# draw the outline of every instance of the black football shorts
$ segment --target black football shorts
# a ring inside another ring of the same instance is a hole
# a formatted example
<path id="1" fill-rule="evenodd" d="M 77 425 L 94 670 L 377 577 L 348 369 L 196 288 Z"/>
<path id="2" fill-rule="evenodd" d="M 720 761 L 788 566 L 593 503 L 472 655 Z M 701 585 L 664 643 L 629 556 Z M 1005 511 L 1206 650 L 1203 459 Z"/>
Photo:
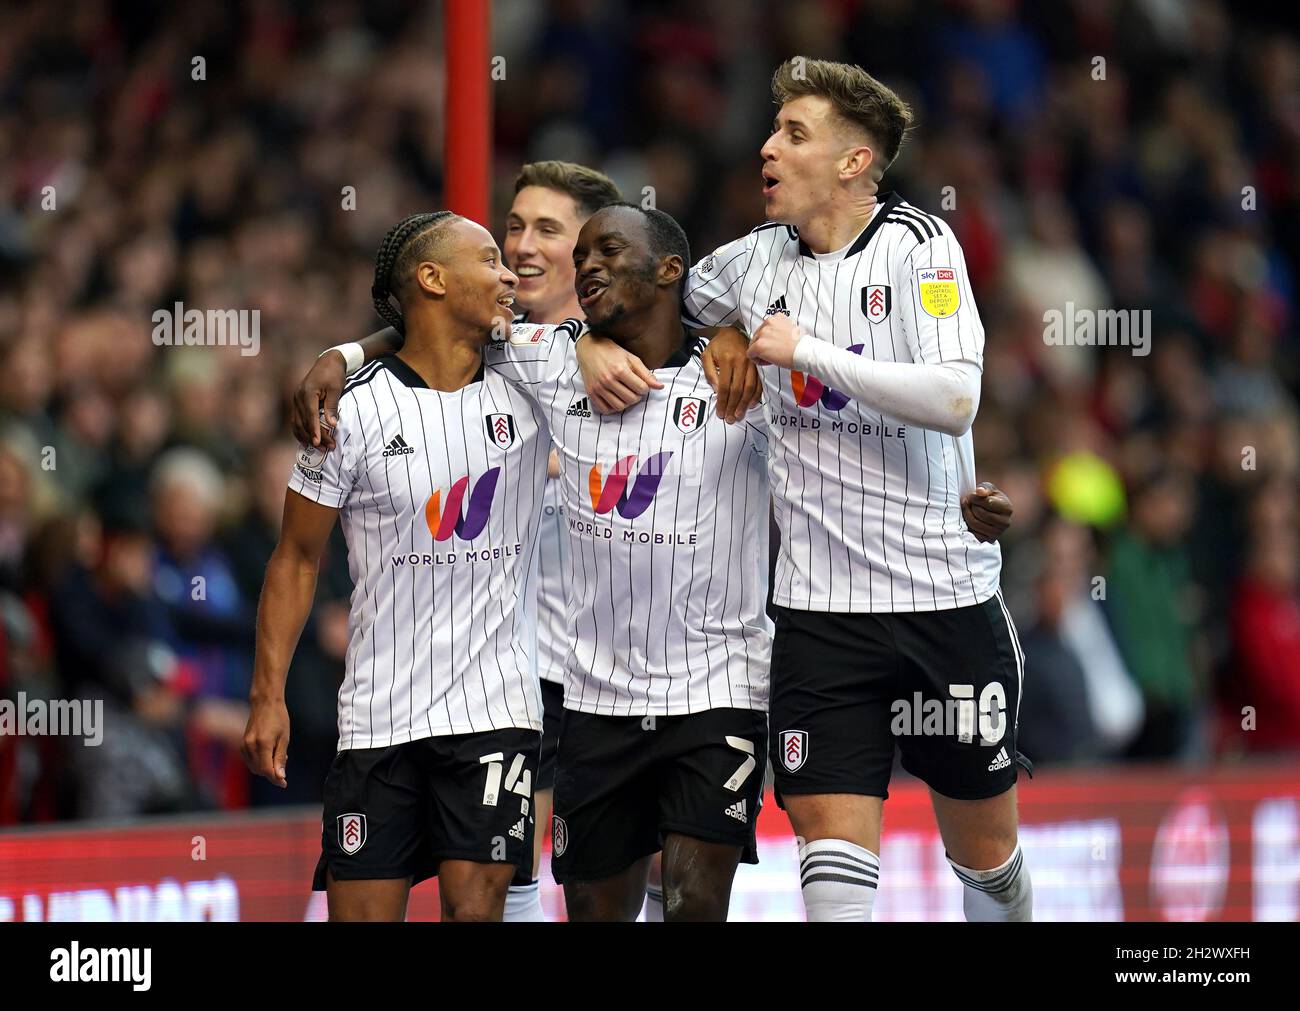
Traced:
<path id="1" fill-rule="evenodd" d="M 338 751 L 325 781 L 322 852 L 315 874 L 313 889 L 325 890 L 327 867 L 336 880 L 413 878 L 413 884 L 436 874 L 441 859 L 531 865 L 530 823 L 533 819 L 533 790 L 540 749 L 540 734 L 532 730 L 510 728 L 480 733 L 432 737 L 383 748 Z"/>
<path id="2" fill-rule="evenodd" d="M 598 881 L 621 872 L 638 860 L 659 851 L 667 834 L 676 833 L 696 839 L 741 847 L 743 862 L 757 863 L 755 829 L 764 786 L 767 721 L 765 712 L 727 708 L 673 716 L 615 717 L 564 710 L 557 763 L 553 825 L 552 870 L 556 881 Z"/>
<path id="3" fill-rule="evenodd" d="M 841 793 L 886 797 L 896 747 L 903 767 L 941 795 L 957 799 L 980 799 L 999 795 L 1015 784 L 1018 764 L 1032 768 L 1016 749 L 1016 725 L 1023 678 L 1023 659 L 1013 624 L 999 592 L 980 604 L 940 611 L 899 613 L 838 613 L 799 611 L 776 606 L 771 705 L 771 752 L 776 796 Z"/>

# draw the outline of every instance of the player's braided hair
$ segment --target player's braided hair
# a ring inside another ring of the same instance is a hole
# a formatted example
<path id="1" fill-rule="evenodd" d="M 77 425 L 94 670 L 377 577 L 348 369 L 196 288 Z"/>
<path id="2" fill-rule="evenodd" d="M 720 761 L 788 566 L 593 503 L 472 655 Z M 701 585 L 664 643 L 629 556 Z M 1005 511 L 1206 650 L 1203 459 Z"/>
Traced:
<path id="1" fill-rule="evenodd" d="M 412 214 L 395 225 L 386 233 L 377 252 L 374 280 L 372 286 L 372 298 L 375 310 L 382 320 L 401 334 L 405 333 L 402 311 L 390 301 L 390 295 L 394 295 L 393 282 L 396 267 L 415 238 L 422 237 L 436 226 L 442 225 L 456 216 L 450 210 Z"/>

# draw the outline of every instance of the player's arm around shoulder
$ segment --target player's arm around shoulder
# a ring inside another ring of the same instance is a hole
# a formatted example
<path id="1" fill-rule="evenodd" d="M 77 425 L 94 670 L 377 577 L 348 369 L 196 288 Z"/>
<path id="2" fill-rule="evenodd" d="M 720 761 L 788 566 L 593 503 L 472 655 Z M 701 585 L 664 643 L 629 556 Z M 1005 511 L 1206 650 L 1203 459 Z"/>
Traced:
<path id="1" fill-rule="evenodd" d="M 401 350 L 404 339 L 393 327 L 387 327 L 356 342 L 332 347 L 319 356 L 294 393 L 290 416 L 291 428 L 295 438 L 302 444 L 327 450 L 332 449 L 334 444 L 332 429 L 336 426 L 338 403 L 347 379 L 365 364 L 377 358 Z"/>
<path id="2" fill-rule="evenodd" d="M 719 247 L 696 263 L 689 271 L 683 295 L 683 320 L 690 326 L 697 328 L 743 325 L 740 301 L 742 282 L 751 265 L 757 236 L 766 229 L 775 227 L 769 223 L 755 229 L 743 236 Z"/>
<path id="3" fill-rule="evenodd" d="M 572 354 L 574 341 L 586 328 L 581 320 L 570 319 L 558 324 L 545 324 L 522 322 L 515 323 L 497 339 L 491 340 L 484 351 L 484 364 L 529 395 L 535 395 L 534 386 L 555 377 Z"/>
<path id="4" fill-rule="evenodd" d="M 321 432 L 329 435 L 328 444 L 323 438 L 320 447 L 301 442 L 288 483 L 289 490 L 319 505 L 340 509 L 351 494 L 356 480 L 355 471 L 363 441 L 358 429 L 355 394 L 346 386 L 334 409 L 332 426 L 324 425 Z"/>
<path id="5" fill-rule="evenodd" d="M 702 352 L 701 357 L 706 379 L 716 394 L 716 415 L 731 424 L 743 422 L 747 413 L 757 406 L 762 397 L 762 381 L 756 365 L 749 355 L 749 339 L 738 327 L 725 326 L 712 331 Z"/>
<path id="6" fill-rule="evenodd" d="M 650 389 L 661 389 L 663 385 L 637 356 L 627 351 L 610 339 L 593 334 L 584 328 L 575 349 L 584 386 L 594 408 L 601 414 L 614 414 L 624 411 L 642 400 Z"/>

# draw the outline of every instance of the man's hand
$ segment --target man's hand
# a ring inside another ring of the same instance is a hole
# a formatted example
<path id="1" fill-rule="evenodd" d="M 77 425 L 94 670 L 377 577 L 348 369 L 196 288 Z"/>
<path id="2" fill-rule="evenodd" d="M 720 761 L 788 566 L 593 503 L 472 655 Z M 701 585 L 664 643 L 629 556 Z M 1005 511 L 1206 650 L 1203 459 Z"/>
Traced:
<path id="1" fill-rule="evenodd" d="M 332 451 L 335 447 L 333 429 L 338 425 L 337 412 L 339 399 L 346 379 L 346 364 L 341 353 L 331 350 L 317 360 L 294 393 L 290 421 L 293 434 L 299 443 Z M 322 426 L 319 414 L 323 408 L 325 418 Z"/>
<path id="2" fill-rule="evenodd" d="M 728 423 L 738 422 L 761 399 L 762 385 L 758 370 L 748 357 L 749 341 L 741 331 L 732 327 L 725 327 L 718 330 L 702 353 L 702 361 L 706 378 L 717 395 L 716 415 Z"/>
<path id="3" fill-rule="evenodd" d="M 253 699 L 247 725 L 244 733 L 242 755 L 247 767 L 255 774 L 263 777 L 281 788 L 287 787 L 286 767 L 290 730 L 289 716 L 283 698 L 271 699 Z"/>
<path id="4" fill-rule="evenodd" d="M 595 409 L 602 414 L 618 413 L 638 403 L 650 389 L 662 389 L 663 385 L 638 357 L 625 350 L 610 340 L 587 333 L 577 342 L 576 353 L 585 387 Z"/>
<path id="5" fill-rule="evenodd" d="M 982 542 L 994 542 L 1010 527 L 1013 510 L 1012 503 L 1005 493 L 989 482 L 982 482 L 974 491 L 962 496 L 961 503 L 963 516 L 970 531 Z"/>
<path id="6" fill-rule="evenodd" d="M 749 356 L 763 364 L 771 364 L 787 369 L 793 369 L 795 349 L 802 335 L 798 327 L 791 318 L 781 313 L 777 313 L 769 317 L 759 326 L 749 347 Z"/>

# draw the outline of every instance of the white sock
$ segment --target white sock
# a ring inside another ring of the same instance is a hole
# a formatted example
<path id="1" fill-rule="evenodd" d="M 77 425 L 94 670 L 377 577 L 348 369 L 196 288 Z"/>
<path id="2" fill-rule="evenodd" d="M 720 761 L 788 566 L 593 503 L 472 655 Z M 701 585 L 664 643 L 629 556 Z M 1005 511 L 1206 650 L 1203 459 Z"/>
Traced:
<path id="1" fill-rule="evenodd" d="M 1024 867 L 1022 851 L 1018 843 L 1013 854 L 1000 866 L 987 870 L 976 870 L 961 866 L 949 859 L 954 872 L 963 884 L 965 917 L 968 922 L 1032 922 L 1032 887 L 1030 875 Z"/>
<path id="2" fill-rule="evenodd" d="M 644 913 L 645 922 L 664 922 L 663 897 L 661 886 L 647 885 Z"/>
<path id="3" fill-rule="evenodd" d="M 869 850 L 845 840 L 823 839 L 799 846 L 799 854 L 802 891 L 808 922 L 870 922 L 879 874 L 879 857 Z"/>
<path id="4" fill-rule="evenodd" d="M 535 880 L 526 885 L 511 884 L 508 889 L 503 920 L 507 922 L 546 922 L 540 899 L 539 882 Z"/>

